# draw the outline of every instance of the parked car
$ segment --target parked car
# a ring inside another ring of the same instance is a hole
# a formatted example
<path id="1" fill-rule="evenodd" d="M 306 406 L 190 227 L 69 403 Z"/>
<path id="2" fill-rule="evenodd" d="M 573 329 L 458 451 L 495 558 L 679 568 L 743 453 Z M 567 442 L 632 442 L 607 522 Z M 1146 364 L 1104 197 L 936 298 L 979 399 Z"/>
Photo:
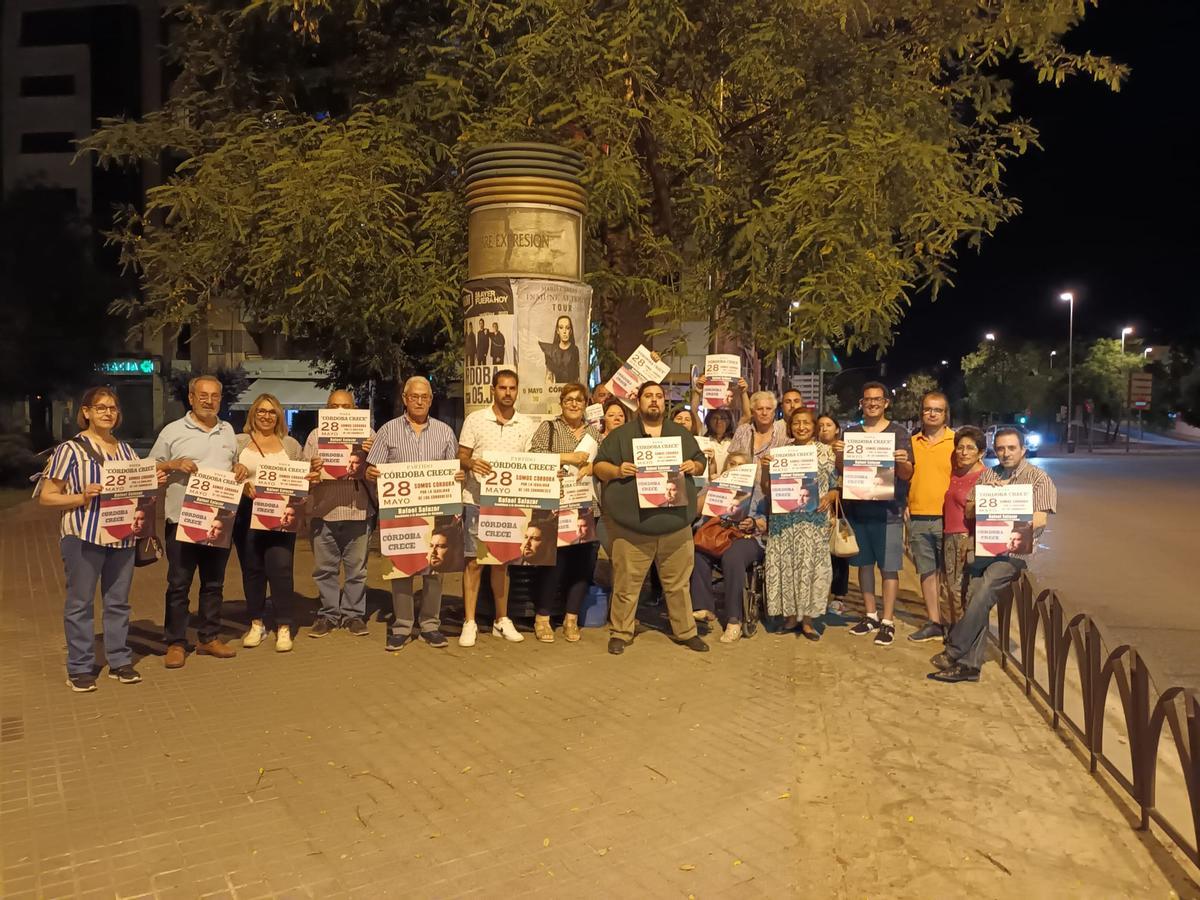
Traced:
<path id="1" fill-rule="evenodd" d="M 1043 437 L 1039 432 L 1018 424 L 991 425 L 985 430 L 986 446 L 985 456 L 995 456 L 993 445 L 995 433 L 999 428 L 1014 428 L 1023 434 L 1027 457 L 1037 457 L 1043 442 Z"/>

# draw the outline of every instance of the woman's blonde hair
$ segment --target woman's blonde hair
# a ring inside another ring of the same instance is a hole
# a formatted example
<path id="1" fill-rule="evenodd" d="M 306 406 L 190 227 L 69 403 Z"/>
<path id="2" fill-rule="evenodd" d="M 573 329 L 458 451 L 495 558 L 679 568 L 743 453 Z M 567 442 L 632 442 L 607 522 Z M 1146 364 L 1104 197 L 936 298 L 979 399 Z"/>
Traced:
<path id="1" fill-rule="evenodd" d="M 271 406 L 277 412 L 274 431 L 275 435 L 281 439 L 287 435 L 286 414 L 277 398 L 273 394 L 264 393 L 255 398 L 248 411 L 245 424 L 243 428 L 244 433 L 253 434 L 255 417 L 259 408 L 263 406 Z"/>

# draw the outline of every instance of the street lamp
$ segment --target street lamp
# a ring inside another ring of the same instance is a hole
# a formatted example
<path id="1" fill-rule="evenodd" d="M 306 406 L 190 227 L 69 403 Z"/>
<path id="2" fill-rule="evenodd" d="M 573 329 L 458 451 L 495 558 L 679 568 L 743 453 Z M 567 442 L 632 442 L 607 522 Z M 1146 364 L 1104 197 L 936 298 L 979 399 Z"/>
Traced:
<path id="1" fill-rule="evenodd" d="M 948 360 L 944 359 L 942 360 L 941 361 L 941 365 L 944 366 L 948 365 Z"/>
<path id="2" fill-rule="evenodd" d="M 1050 359 L 1049 362 L 1050 368 L 1052 371 L 1054 364 L 1054 359 L 1057 353 L 1057 350 L 1051 350 L 1049 355 Z"/>
<path id="3" fill-rule="evenodd" d="M 994 342 L 996 340 L 996 336 L 993 332 L 989 332 L 985 334 L 985 340 Z"/>
<path id="4" fill-rule="evenodd" d="M 1146 347 L 1143 351 L 1143 359 L 1145 360 L 1153 349 L 1152 347 Z"/>
<path id="5" fill-rule="evenodd" d="M 1067 432 L 1067 448 L 1069 453 L 1074 451 L 1074 445 L 1071 439 L 1073 418 L 1073 307 L 1073 292 L 1063 292 L 1058 299 L 1069 303 L 1069 332 L 1068 355 L 1068 389 Z"/>
<path id="6" fill-rule="evenodd" d="M 1126 338 L 1128 335 L 1133 333 L 1134 329 L 1130 326 L 1126 326 L 1121 329 L 1121 352 L 1125 353 L 1125 346 Z"/>

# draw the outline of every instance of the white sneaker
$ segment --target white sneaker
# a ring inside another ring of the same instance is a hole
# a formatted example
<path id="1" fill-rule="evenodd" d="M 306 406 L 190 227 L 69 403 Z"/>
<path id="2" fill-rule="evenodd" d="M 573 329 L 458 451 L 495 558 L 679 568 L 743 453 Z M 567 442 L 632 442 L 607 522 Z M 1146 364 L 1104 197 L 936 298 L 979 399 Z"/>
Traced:
<path id="1" fill-rule="evenodd" d="M 464 622 L 457 644 L 461 647 L 472 647 L 475 645 L 478 632 L 477 624 L 473 620 Z"/>
<path id="2" fill-rule="evenodd" d="M 265 628 L 262 623 L 252 622 L 249 630 L 242 639 L 243 647 L 250 648 L 259 646 L 265 638 L 266 632 Z"/>
<path id="3" fill-rule="evenodd" d="M 277 629 L 276 643 L 275 648 L 276 652 L 287 652 L 293 650 L 293 641 L 289 626 L 279 626 Z"/>
<path id="4" fill-rule="evenodd" d="M 516 629 L 511 619 L 507 617 L 503 617 L 494 621 L 492 632 L 493 637 L 502 637 L 511 642 L 520 642 L 525 639 Z"/>

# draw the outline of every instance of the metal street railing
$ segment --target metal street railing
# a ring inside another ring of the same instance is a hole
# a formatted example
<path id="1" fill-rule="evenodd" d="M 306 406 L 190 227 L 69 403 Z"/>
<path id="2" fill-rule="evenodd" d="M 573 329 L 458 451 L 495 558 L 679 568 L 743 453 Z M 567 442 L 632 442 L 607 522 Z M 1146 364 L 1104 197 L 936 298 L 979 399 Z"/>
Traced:
<path id="1" fill-rule="evenodd" d="M 1032 583 L 1023 574 L 998 605 L 998 647 L 1003 668 L 1024 684 L 1025 695 L 1032 700 L 1035 693 L 1048 706 L 1053 729 L 1065 725 L 1083 744 L 1089 756 L 1089 771 L 1094 774 L 1101 765 L 1140 808 L 1139 829 L 1145 830 L 1153 820 L 1194 864 L 1200 867 L 1200 702 L 1194 692 L 1176 686 L 1157 693 L 1143 657 L 1128 643 L 1108 651 L 1097 624 L 1084 612 L 1068 618 L 1054 590 L 1043 590 L 1034 599 Z M 1191 818 L 1191 834 L 1183 833 L 1187 826 L 1170 821 L 1157 806 L 1159 751 L 1164 725 L 1168 727 L 1179 755 Z M 1106 708 L 1110 687 L 1115 681 L 1128 737 L 1130 777 L 1105 746 Z M 1067 711 L 1065 701 L 1067 666 L 1073 650 L 1079 672 L 1083 722 L 1077 722 Z M 1045 672 L 1039 672 L 1036 644 L 1040 634 L 1045 648 Z M 1013 651 L 1012 632 L 1015 611 L 1019 652 Z"/>

